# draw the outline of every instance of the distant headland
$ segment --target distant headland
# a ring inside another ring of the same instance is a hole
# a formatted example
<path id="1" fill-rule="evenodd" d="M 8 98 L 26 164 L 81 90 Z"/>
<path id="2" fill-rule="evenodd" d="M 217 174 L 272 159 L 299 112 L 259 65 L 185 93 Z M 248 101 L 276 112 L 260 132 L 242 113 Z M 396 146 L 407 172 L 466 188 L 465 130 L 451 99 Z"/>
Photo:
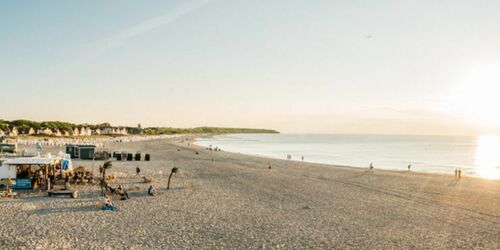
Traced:
<path id="1" fill-rule="evenodd" d="M 136 127 L 122 126 L 113 126 L 109 123 L 93 124 L 75 124 L 67 122 L 55 121 L 45 121 L 41 122 L 21 119 L 17 120 L 8 121 L 0 119 L 0 136 L 39 136 L 62 137 L 89 136 L 112 136 L 135 135 L 163 135 L 186 134 L 218 134 L 241 133 L 279 133 L 278 131 L 269 129 L 237 128 L 213 127 L 178 128 L 166 127 L 149 127 L 143 128 L 140 123 Z"/>

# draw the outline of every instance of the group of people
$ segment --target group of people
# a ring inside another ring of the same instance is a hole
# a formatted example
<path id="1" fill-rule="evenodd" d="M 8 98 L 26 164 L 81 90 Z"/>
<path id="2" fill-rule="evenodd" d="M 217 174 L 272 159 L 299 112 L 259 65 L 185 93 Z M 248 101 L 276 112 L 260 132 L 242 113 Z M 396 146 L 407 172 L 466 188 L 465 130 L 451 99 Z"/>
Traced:
<path id="1" fill-rule="evenodd" d="M 79 171 L 72 176 L 72 179 L 73 183 L 77 184 L 78 183 L 82 184 L 86 182 L 91 184 L 94 183 L 94 176 L 93 172 L 89 171 Z"/>
<path id="2" fill-rule="evenodd" d="M 462 177 L 462 170 L 459 168 L 458 168 L 454 170 L 455 174 L 455 179 L 461 179 Z M 369 168 L 370 172 L 372 172 L 374 168 L 373 163 L 370 163 Z M 410 163 L 407 167 L 408 171 L 411 171 L 411 165 Z"/>
<path id="3" fill-rule="evenodd" d="M 110 197 L 110 196 L 107 192 L 104 196 L 100 197 L 100 206 L 102 210 L 109 210 L 113 211 L 117 209 L 116 208 Z M 115 194 L 120 196 L 120 200 L 125 200 L 130 199 L 130 198 L 127 192 L 123 186 L 119 185 L 114 191 L 114 195 Z M 147 191 L 147 192 L 149 196 L 154 196 L 158 195 L 158 193 L 156 189 L 153 185 L 150 185 Z"/>

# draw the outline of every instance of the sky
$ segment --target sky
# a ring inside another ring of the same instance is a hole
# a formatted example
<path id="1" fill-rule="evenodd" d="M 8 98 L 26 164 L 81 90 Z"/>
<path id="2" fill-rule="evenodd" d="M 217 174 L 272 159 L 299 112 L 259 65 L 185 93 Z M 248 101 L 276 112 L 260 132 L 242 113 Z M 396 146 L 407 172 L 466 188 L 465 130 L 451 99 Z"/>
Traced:
<path id="1" fill-rule="evenodd" d="M 116 125 L 170 126 L 177 127 L 215 126 L 269 128 L 288 133 L 347 133 L 471 135 L 500 132 L 500 2 L 447 0 L 308 1 L 284 0 L 265 1 L 221 0 L 143 1 L 27 1 L 0 1 L 0 119 L 62 120 L 77 123 L 110 123 Z"/>

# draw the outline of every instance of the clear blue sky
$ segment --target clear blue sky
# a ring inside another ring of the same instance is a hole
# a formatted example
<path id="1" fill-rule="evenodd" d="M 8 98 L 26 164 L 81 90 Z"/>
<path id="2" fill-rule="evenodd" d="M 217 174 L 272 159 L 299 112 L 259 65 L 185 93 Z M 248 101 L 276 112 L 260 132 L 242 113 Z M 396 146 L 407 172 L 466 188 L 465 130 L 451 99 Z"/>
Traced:
<path id="1" fill-rule="evenodd" d="M 78 123 L 110 122 L 117 125 L 131 125 L 192 127 L 202 125 L 274 128 L 284 132 L 351 133 L 454 134 L 470 134 L 500 131 L 500 102 L 493 93 L 500 93 L 500 1 L 384 1 L 281 1 L 200 0 L 192 1 L 0 1 L 0 119 L 63 120 Z"/>

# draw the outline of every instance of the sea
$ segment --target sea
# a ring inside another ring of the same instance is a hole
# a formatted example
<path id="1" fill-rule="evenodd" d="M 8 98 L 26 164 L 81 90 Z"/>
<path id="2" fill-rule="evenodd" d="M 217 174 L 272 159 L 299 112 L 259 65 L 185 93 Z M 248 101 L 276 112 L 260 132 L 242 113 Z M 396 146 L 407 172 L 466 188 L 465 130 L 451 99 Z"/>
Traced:
<path id="1" fill-rule="evenodd" d="M 431 173 L 438 173 L 454 175 L 455 169 L 460 168 L 463 175 L 473 176 L 490 179 L 500 179 L 500 136 L 496 135 L 470 136 L 432 136 L 410 135 L 357 135 L 335 134 L 226 134 L 197 139 L 197 144 L 206 147 L 219 148 L 225 151 L 287 160 L 289 155 L 291 160 L 366 168 L 371 164 L 377 169 L 383 169 L 407 171 L 410 164 L 411 171 Z"/>

